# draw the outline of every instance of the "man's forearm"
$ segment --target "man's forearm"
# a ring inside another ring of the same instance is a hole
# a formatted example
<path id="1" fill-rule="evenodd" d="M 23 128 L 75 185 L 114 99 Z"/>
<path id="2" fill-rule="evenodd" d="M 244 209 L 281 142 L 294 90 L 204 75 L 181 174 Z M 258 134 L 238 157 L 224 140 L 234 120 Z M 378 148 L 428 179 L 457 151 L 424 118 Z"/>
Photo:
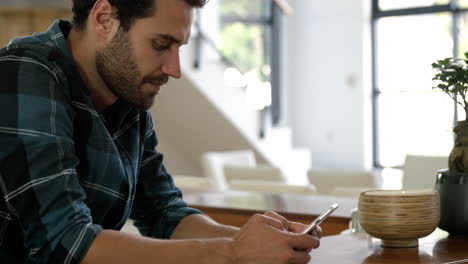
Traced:
<path id="1" fill-rule="evenodd" d="M 151 263 L 161 263 L 174 264 L 190 262 L 194 264 L 211 263 L 251 263 L 260 264 L 293 263 L 304 264 L 310 261 L 309 251 L 316 248 L 320 245 L 319 238 L 312 235 L 291 232 L 286 229 L 283 222 L 284 218 L 274 214 L 268 213 L 263 215 L 257 214 L 252 216 L 238 233 L 235 228 L 231 228 L 217 224 L 213 221 L 200 215 L 184 218 L 176 229 L 179 234 L 175 234 L 172 238 L 182 238 L 182 236 L 198 236 L 198 234 L 206 234 L 211 232 L 216 235 L 223 232 L 237 234 L 233 237 L 202 239 L 185 239 L 161 240 L 142 237 L 110 230 L 105 230 L 100 233 L 93 242 L 82 263 L 90 264 Z M 191 229 L 206 228 L 204 232 L 188 232 L 184 230 L 194 224 Z M 307 226 L 297 223 L 292 223 L 297 225 L 297 230 L 302 230 Z M 196 225 L 197 221 L 201 225 Z"/>
<path id="2" fill-rule="evenodd" d="M 213 238 L 232 237 L 239 232 L 239 228 L 230 226 L 222 225 L 216 222 L 207 216 L 200 214 L 195 214 L 184 217 L 183 219 L 177 226 L 171 236 L 171 239 L 182 239 L 205 238 Z"/>
<path id="3" fill-rule="evenodd" d="M 121 232 L 110 230 L 104 230 L 96 237 L 82 263 L 87 264 L 102 264 L 137 263 L 141 264 L 150 263 L 159 263 L 162 259 L 164 263 L 170 264 L 185 263 L 188 259 L 192 263 L 232 263 L 232 251 L 231 246 L 232 242 L 232 238 L 223 238 L 199 240 L 194 239 L 186 240 L 163 240 L 141 237 Z"/>

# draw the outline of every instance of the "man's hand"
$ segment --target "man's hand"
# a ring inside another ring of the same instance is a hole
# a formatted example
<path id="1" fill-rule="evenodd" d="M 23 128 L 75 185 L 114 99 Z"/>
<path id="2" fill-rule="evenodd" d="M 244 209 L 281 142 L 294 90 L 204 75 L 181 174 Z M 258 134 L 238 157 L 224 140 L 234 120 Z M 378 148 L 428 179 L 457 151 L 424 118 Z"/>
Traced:
<path id="1" fill-rule="evenodd" d="M 319 239 L 321 236 L 321 229 L 317 228 L 316 235 L 304 234 L 299 234 L 307 226 L 299 223 L 290 222 L 285 218 L 273 212 L 268 212 L 263 215 L 258 214 L 251 217 L 247 223 L 242 227 L 240 231 L 234 238 L 233 255 L 234 253 L 235 263 L 244 263 L 267 264 L 293 263 L 304 264 L 309 262 L 310 258 L 309 251 L 319 247 L 320 243 Z"/>
<path id="2" fill-rule="evenodd" d="M 286 218 L 272 211 L 269 211 L 264 214 L 268 216 L 272 217 L 281 221 L 286 230 L 290 232 L 297 233 L 301 233 L 308 226 L 306 225 L 301 223 L 288 221 Z M 311 234 L 316 237 L 321 238 L 323 234 L 322 230 L 320 226 L 317 226 L 312 232 Z"/>

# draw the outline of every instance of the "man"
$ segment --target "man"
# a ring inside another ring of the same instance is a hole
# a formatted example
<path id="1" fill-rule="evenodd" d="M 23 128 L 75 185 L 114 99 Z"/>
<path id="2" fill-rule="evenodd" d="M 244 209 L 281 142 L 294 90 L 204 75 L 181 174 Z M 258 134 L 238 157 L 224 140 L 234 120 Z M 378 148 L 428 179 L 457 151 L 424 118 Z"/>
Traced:
<path id="1" fill-rule="evenodd" d="M 232 263 L 308 263 L 310 250 L 319 246 L 320 228 L 312 236 L 298 233 L 306 227 L 298 223 L 292 223 L 273 212 L 254 216 L 240 229 L 218 224 L 197 210 L 188 207 L 162 163 L 162 154 L 155 150 L 157 141 L 148 110 L 161 87 L 171 77 L 180 79 L 179 48 L 189 41 L 193 8 L 204 6 L 206 0 L 73 0 L 74 23 L 57 20 L 46 32 L 14 40 L 0 52 L 0 74 L 2 81 L 0 100 L 3 109 L 0 121 L 0 263 L 7 263 Z M 129 216 L 133 218 L 143 237 L 118 232 Z"/>

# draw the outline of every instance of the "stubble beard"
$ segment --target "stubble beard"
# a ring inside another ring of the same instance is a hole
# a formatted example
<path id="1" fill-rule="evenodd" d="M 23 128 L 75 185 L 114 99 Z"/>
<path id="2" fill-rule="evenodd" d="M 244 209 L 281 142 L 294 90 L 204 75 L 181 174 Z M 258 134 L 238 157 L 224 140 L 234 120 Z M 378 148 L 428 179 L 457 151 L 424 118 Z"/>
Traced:
<path id="1" fill-rule="evenodd" d="M 138 66 L 132 52 L 133 51 L 131 43 L 126 32 L 121 27 L 108 47 L 96 52 L 96 68 L 98 73 L 110 91 L 115 95 L 138 109 L 142 111 L 148 110 L 154 103 L 154 99 L 157 94 L 156 91 L 149 94 L 144 94 L 142 88 L 144 82 L 138 69 Z"/>

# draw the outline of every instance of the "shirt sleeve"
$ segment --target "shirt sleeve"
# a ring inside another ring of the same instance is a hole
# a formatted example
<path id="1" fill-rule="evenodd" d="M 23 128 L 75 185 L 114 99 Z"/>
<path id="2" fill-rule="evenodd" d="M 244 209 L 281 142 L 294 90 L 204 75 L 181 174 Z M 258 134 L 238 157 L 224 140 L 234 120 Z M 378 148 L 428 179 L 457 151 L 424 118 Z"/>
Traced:
<path id="1" fill-rule="evenodd" d="M 156 148 L 158 142 L 153 127 L 150 113 L 146 113 L 147 130 L 145 134 L 145 139 L 144 152 L 138 180 L 135 201 L 131 216 L 135 221 L 135 225 L 139 230 L 142 235 L 155 238 L 168 239 L 171 235 L 175 228 L 184 217 L 191 214 L 201 214 L 201 211 L 188 207 L 187 203 L 182 199 L 182 193 L 175 185 L 171 176 L 167 171 L 163 164 L 163 154 L 157 151 Z"/>
<path id="2" fill-rule="evenodd" d="M 2 110 L 0 121 L 0 210 L 7 210 L 6 214 L 11 215 L 20 231 L 17 235 L 22 237 L 23 246 L 27 252 L 26 263 L 79 263 L 86 253 L 93 240 L 102 229 L 99 225 L 93 225 L 89 208 L 84 202 L 86 195 L 80 184 L 75 168 L 79 162 L 75 154 L 73 135 L 73 110 L 65 93 L 64 82 L 53 69 L 37 58 L 19 52 L 10 56 L 2 56 L 0 63 L 0 74 L 2 81 L 0 92 L 0 103 Z"/>

